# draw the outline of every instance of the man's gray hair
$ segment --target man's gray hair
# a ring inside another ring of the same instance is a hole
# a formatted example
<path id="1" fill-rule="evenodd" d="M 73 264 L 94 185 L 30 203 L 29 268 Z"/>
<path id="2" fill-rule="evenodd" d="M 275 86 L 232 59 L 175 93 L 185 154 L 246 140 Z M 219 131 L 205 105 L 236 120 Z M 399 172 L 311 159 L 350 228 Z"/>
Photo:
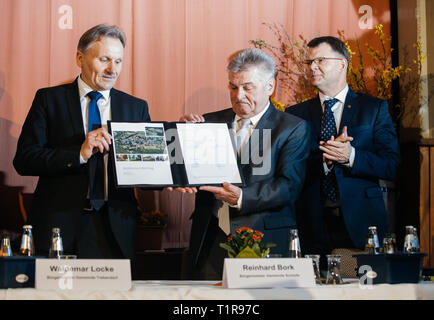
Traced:
<path id="1" fill-rule="evenodd" d="M 270 56 L 264 52 L 256 48 L 250 48 L 241 50 L 233 54 L 229 59 L 229 63 L 227 67 L 227 71 L 236 73 L 237 72 L 244 71 L 253 66 L 257 67 L 263 71 L 268 78 L 266 79 L 268 80 L 275 76 L 276 66 L 274 60 Z"/>
<path id="2" fill-rule="evenodd" d="M 100 24 L 93 27 L 85 32 L 81 37 L 78 43 L 77 50 L 81 52 L 86 52 L 89 47 L 93 42 L 105 37 L 111 37 L 117 39 L 119 39 L 125 49 L 125 35 L 119 27 L 115 26 L 111 26 L 104 24 Z"/>

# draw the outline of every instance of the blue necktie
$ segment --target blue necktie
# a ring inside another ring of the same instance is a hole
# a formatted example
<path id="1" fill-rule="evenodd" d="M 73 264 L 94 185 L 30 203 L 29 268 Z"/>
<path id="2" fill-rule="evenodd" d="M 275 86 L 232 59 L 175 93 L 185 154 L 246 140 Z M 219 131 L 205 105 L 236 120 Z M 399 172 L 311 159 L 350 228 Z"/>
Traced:
<path id="1" fill-rule="evenodd" d="M 87 96 L 91 99 L 90 101 L 88 111 L 88 132 L 89 132 L 97 128 L 101 127 L 101 120 L 100 113 L 98 107 L 97 102 L 102 96 L 102 94 L 96 91 L 92 91 L 87 94 Z"/>
<path id="2" fill-rule="evenodd" d="M 321 120 L 321 124 L 320 139 L 325 142 L 329 140 L 332 136 L 336 137 L 337 132 L 335 120 L 333 113 L 330 109 L 340 100 L 336 99 L 331 99 L 329 100 L 325 100 L 324 103 L 325 109 Z M 335 174 L 333 168 L 332 171 L 328 173 L 322 181 L 322 190 L 327 199 L 335 203 L 337 200 L 337 184 Z"/>
<path id="3" fill-rule="evenodd" d="M 93 207 L 97 211 L 101 209 L 105 202 L 104 197 L 104 161 L 102 152 L 97 152 L 88 160 L 89 176 L 89 193 L 90 203 Z M 97 105 L 97 101 L 103 96 L 100 92 L 92 91 L 87 94 L 91 100 L 90 101 L 88 111 L 88 132 L 92 131 L 101 127 L 101 119 L 99 110 Z"/>

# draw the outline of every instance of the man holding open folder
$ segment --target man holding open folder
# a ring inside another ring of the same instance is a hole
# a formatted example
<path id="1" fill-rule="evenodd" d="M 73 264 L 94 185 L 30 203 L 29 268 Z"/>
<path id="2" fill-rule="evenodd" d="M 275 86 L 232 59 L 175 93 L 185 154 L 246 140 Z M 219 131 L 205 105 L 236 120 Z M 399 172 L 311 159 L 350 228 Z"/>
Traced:
<path id="1" fill-rule="evenodd" d="M 197 192 L 195 209 L 192 215 L 192 225 L 188 263 L 184 277 L 192 279 L 221 279 L 224 259 L 226 251 L 219 247 L 219 243 L 224 242 L 228 234 L 243 226 L 249 227 L 264 233 L 263 242 L 272 242 L 277 245 L 271 251 L 283 256 L 287 254 L 290 229 L 296 227 L 295 212 L 295 202 L 303 185 L 305 173 L 305 161 L 308 155 L 310 132 L 307 123 L 299 118 L 279 111 L 273 106 L 269 99 L 275 89 L 275 64 L 272 58 L 259 49 L 247 49 L 235 53 L 231 58 L 228 66 L 229 88 L 232 108 L 203 115 L 188 115 L 181 117 L 180 121 L 209 122 L 230 122 L 235 133 L 235 140 L 240 164 L 240 171 L 244 181 L 244 187 L 239 187 L 225 182 L 222 187 L 210 186 L 201 186 L 198 191 L 194 188 L 185 188 L 180 190 L 186 192 Z M 262 162 L 258 163 L 260 157 Z"/>
<path id="2" fill-rule="evenodd" d="M 19 174 L 27 176 L 40 176 L 34 195 L 28 222 L 34 227 L 36 254 L 40 256 L 48 253 L 52 227 L 59 227 L 62 233 L 65 254 L 74 254 L 81 258 L 134 258 L 137 212 L 137 203 L 132 188 L 116 189 L 107 153 L 110 147 L 111 138 L 106 129 L 107 121 L 150 121 L 147 102 L 113 88 L 121 71 L 125 44 L 125 38 L 123 33 L 117 26 L 97 25 L 84 33 L 80 39 L 77 50 L 76 61 L 82 73 L 71 83 L 38 90 L 23 126 L 13 164 Z"/>

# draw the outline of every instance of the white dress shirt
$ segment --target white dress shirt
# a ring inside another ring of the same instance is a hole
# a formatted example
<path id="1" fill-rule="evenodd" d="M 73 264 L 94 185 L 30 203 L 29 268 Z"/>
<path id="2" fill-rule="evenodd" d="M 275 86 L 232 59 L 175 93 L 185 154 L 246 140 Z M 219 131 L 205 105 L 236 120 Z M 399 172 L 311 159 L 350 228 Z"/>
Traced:
<path id="1" fill-rule="evenodd" d="M 90 91 L 93 91 L 81 78 L 79 75 L 77 83 L 78 83 L 79 95 L 81 107 L 84 130 L 87 137 L 88 129 L 88 111 L 90 99 L 87 95 Z M 97 105 L 100 112 L 101 122 L 102 127 L 107 130 L 107 121 L 112 119 L 111 118 L 110 90 L 106 90 L 102 91 L 98 91 L 103 95 L 97 102 Z M 108 177 L 107 173 L 108 153 L 104 155 L 104 195 L 106 202 L 108 197 Z M 83 164 L 87 162 L 80 156 L 80 163 Z"/>
<path id="2" fill-rule="evenodd" d="M 245 144 L 247 143 L 258 123 L 270 106 L 270 101 L 268 104 L 261 112 L 250 118 L 251 123 L 250 124 L 248 129 L 248 133 L 245 138 L 241 143 L 240 153 Z M 235 115 L 234 121 L 232 125 L 232 130 L 233 130 L 235 134 L 236 132 L 239 128 L 238 127 L 238 120 L 241 119 L 238 115 Z M 236 205 L 232 205 L 230 203 L 229 206 L 239 209 L 241 209 L 242 199 L 242 188 L 241 191 L 240 196 Z"/>
<path id="3" fill-rule="evenodd" d="M 324 102 L 326 100 L 332 99 L 334 98 L 338 100 L 335 104 L 331 109 L 333 113 L 335 120 L 337 130 L 339 130 L 341 120 L 344 107 L 345 100 L 349 89 L 348 85 L 334 97 L 330 97 L 325 95 L 320 92 L 319 96 L 321 103 L 323 114 L 325 109 Z M 355 151 L 354 147 L 350 147 L 352 148 L 349 160 L 349 162 L 343 165 L 351 168 L 353 166 L 355 155 Z M 326 164 L 327 163 L 323 162 L 324 170 L 327 175 L 331 170 Z M 337 131 L 337 135 L 338 137 L 341 133 Z"/>

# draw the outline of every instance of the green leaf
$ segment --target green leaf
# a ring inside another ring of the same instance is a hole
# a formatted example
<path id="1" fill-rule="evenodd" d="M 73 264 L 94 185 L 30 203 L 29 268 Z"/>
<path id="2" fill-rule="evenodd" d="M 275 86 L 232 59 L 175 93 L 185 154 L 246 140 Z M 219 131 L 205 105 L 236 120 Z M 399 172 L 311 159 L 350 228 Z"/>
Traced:
<path id="1" fill-rule="evenodd" d="M 236 255 L 236 253 L 234 249 L 229 245 L 225 243 L 220 243 L 220 245 L 219 243 L 220 247 L 228 251 L 228 254 Z"/>
<path id="2" fill-rule="evenodd" d="M 245 247 L 241 252 L 236 255 L 236 258 L 261 258 L 249 247 Z"/>

